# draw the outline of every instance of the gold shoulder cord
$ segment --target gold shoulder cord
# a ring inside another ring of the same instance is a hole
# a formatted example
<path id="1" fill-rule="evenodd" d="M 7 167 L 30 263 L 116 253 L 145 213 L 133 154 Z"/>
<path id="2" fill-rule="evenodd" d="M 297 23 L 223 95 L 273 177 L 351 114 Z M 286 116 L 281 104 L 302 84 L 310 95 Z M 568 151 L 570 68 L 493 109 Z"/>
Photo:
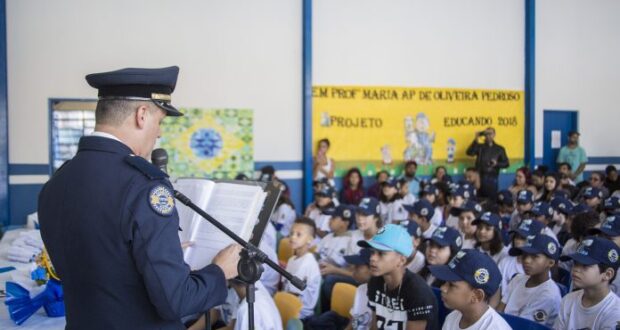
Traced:
<path id="1" fill-rule="evenodd" d="M 45 248 L 44 248 L 41 255 L 41 261 L 42 265 L 47 271 L 50 276 L 54 279 L 58 281 L 60 281 L 60 279 L 55 272 L 48 254 Z"/>

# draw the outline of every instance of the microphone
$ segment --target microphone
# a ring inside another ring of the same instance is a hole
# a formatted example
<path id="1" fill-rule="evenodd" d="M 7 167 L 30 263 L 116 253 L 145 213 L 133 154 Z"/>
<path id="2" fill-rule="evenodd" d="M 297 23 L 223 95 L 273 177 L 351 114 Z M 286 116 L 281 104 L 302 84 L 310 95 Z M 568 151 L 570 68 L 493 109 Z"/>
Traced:
<path id="1" fill-rule="evenodd" d="M 152 164 L 159 168 L 159 169 L 165 173 L 169 173 L 167 171 L 168 155 L 166 150 L 162 148 L 158 148 L 153 150 L 151 156 L 151 160 Z"/>

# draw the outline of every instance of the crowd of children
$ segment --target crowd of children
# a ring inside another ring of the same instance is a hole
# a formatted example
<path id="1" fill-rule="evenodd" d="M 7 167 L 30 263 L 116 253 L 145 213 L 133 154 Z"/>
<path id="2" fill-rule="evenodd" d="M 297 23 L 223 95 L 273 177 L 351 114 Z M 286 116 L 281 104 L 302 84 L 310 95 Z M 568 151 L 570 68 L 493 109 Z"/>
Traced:
<path id="1" fill-rule="evenodd" d="M 270 220 L 280 239 L 287 238 L 293 251 L 289 260 L 283 260 L 287 270 L 306 282 L 306 290 L 300 291 L 283 278 L 276 289 L 297 295 L 303 305 L 299 318 L 307 329 L 511 329 L 507 315 L 529 320 L 554 329 L 616 329 L 620 324 L 620 281 L 616 273 L 620 264 L 620 190 L 612 190 L 593 182 L 570 183 L 561 175 L 538 169 L 531 174 L 527 167 L 517 170 L 514 184 L 490 199 L 478 199 L 476 189 L 479 184 L 473 172 L 457 183 L 444 173 L 427 182 L 414 177 L 392 178 L 383 171 L 377 175 L 378 182 L 367 191 L 363 190 L 361 171 L 354 169 L 347 171 L 345 189 L 339 195 L 328 179 L 315 182 L 315 199 L 300 216 L 284 193 Z M 343 282 L 357 286 L 349 318 L 329 310 L 334 285 Z M 242 302 L 245 294 L 236 283 L 231 282 L 231 292 Z M 272 327 L 265 324 L 276 318 L 257 315 L 266 329 L 281 329 L 281 323 Z M 268 284 L 264 282 L 259 289 L 269 294 Z M 412 180 L 415 184 L 415 195 L 408 186 Z M 239 315 L 241 308 L 227 315 Z M 533 175 L 538 176 L 535 183 L 531 181 Z"/>

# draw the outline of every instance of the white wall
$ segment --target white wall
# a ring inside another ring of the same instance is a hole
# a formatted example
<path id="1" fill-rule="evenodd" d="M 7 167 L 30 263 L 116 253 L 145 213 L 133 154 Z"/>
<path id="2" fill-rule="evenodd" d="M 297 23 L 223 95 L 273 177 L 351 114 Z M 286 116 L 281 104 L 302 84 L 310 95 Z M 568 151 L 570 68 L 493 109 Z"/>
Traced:
<path id="1" fill-rule="evenodd" d="M 301 1 L 285 0 L 237 0 L 217 1 L 195 0 L 115 0 L 97 1 L 63 0 L 53 1 L 7 0 L 8 95 L 9 115 L 9 163 L 47 164 L 49 159 L 48 143 L 48 98 L 96 98 L 96 91 L 86 84 L 84 76 L 89 73 L 128 67 L 156 67 L 179 65 L 181 70 L 173 101 L 176 106 L 249 108 L 255 110 L 255 161 L 298 161 L 302 159 L 301 112 Z M 276 122 L 286 123 L 276 127 Z"/>
<path id="2" fill-rule="evenodd" d="M 524 4 L 522 0 L 472 0 L 468 1 L 450 0 L 429 1 L 425 0 L 315 0 L 313 18 L 313 84 L 436 87 L 488 88 L 524 90 Z"/>
<path id="3" fill-rule="evenodd" d="M 609 0 L 582 1 L 578 0 L 547 0 L 536 2 L 536 116 L 535 120 L 536 132 L 536 157 L 543 157 L 543 110 L 579 110 L 579 129 L 581 133 L 581 144 L 589 155 L 602 157 L 620 156 L 620 148 L 618 147 L 620 115 L 618 107 L 618 99 L 620 84 L 620 1 Z"/>

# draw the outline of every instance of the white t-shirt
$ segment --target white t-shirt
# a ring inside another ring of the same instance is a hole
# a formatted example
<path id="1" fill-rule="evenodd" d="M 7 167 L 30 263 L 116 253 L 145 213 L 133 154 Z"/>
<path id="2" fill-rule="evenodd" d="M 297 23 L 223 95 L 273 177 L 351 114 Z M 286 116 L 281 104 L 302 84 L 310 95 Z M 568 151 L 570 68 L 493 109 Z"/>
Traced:
<path id="1" fill-rule="evenodd" d="M 438 227 L 442 225 L 443 221 L 443 208 L 439 206 L 435 207 L 433 216 L 430 221 L 432 224 Z"/>
<path id="2" fill-rule="evenodd" d="M 562 330 L 571 329 L 589 329 L 593 330 L 604 329 L 615 329 L 620 319 L 620 298 L 611 291 L 602 301 L 595 305 L 588 308 L 582 306 L 582 298 L 585 290 L 579 290 L 567 294 L 562 300 L 559 315 L 554 325 L 554 329 Z"/>
<path id="3" fill-rule="evenodd" d="M 278 286 L 280 279 L 279 273 L 270 267 L 265 266 L 263 272 L 261 276 L 260 281 L 264 286 L 267 291 L 272 295 L 277 291 Z M 278 259 L 275 247 L 271 246 L 269 240 L 264 236 L 261 240 L 259 245 L 259 249 L 265 253 L 270 260 L 274 261 L 277 265 Z M 267 226 L 273 228 L 272 224 Z"/>
<path id="4" fill-rule="evenodd" d="M 530 288 L 526 287 L 526 283 L 530 276 L 523 274 L 517 274 L 510 282 L 506 291 L 506 295 L 502 297 L 502 301 L 506 306 L 504 310 L 505 313 L 517 316 L 543 324 L 550 327 L 553 326 L 558 314 L 562 297 L 558 287 L 551 278 L 535 287 Z"/>
<path id="5" fill-rule="evenodd" d="M 335 237 L 334 233 L 330 233 L 323 238 L 318 245 L 319 260 L 323 262 L 327 262 L 335 265 L 339 267 L 342 267 L 346 266 L 346 262 L 344 256 L 348 255 L 348 251 L 350 247 L 351 239 L 351 232 L 347 231 L 341 235 Z"/>
<path id="6" fill-rule="evenodd" d="M 475 248 L 476 242 L 477 241 L 473 238 L 465 238 L 464 235 L 462 235 L 463 239 L 463 243 L 461 249 L 471 249 Z"/>
<path id="7" fill-rule="evenodd" d="M 489 329 L 496 330 L 510 330 L 512 329 L 499 313 L 497 313 L 492 307 L 488 307 L 487 311 L 483 314 L 481 318 L 472 325 L 466 328 L 460 328 L 459 324 L 461 320 L 462 316 L 462 312 L 455 310 L 448 314 L 444 322 L 442 329 L 445 330 L 485 330 Z"/>
<path id="8" fill-rule="evenodd" d="M 500 264 L 499 263 L 504 257 L 509 256 L 508 253 L 508 247 L 504 246 L 501 251 L 500 251 L 494 255 L 492 255 L 491 256 L 490 251 L 487 251 L 483 250 L 481 246 L 477 248 L 479 251 L 488 255 L 493 259 L 496 264 Z"/>
<path id="9" fill-rule="evenodd" d="M 567 241 L 562 249 L 562 253 L 561 254 L 562 256 L 567 255 L 569 255 L 576 252 L 577 248 L 579 244 L 574 238 L 572 238 Z M 560 261 L 559 263 L 559 267 L 564 269 L 570 272 L 572 268 L 573 263 L 572 259 L 567 261 Z"/>
<path id="10" fill-rule="evenodd" d="M 424 254 L 420 251 L 416 251 L 416 252 L 412 261 L 407 265 L 407 269 L 412 272 L 415 273 L 419 273 L 419 271 L 423 269 L 425 265 L 425 258 Z"/>
<path id="11" fill-rule="evenodd" d="M 552 238 L 557 242 L 559 242 L 557 238 L 557 236 L 553 231 L 552 229 L 547 226 L 545 226 L 542 231 L 542 234 L 546 235 Z"/>
<path id="12" fill-rule="evenodd" d="M 329 225 L 332 216 L 323 214 L 320 214 L 315 222 L 317 229 L 317 230 L 325 232 L 331 232 Z"/>
<path id="13" fill-rule="evenodd" d="M 350 311 L 351 316 L 352 316 L 351 320 L 352 330 L 366 330 L 370 329 L 370 325 L 372 318 L 372 312 L 368 306 L 367 288 L 367 284 L 365 283 L 357 287 L 356 291 L 353 305 Z"/>
<path id="14" fill-rule="evenodd" d="M 422 236 L 424 239 L 428 239 L 431 238 L 433 233 L 438 227 L 434 225 L 433 226 L 432 222 L 427 230 L 422 232 Z"/>
<path id="15" fill-rule="evenodd" d="M 515 257 L 508 255 L 501 260 L 498 265 L 499 270 L 502 275 L 502 279 L 500 288 L 501 290 L 501 296 L 503 297 L 506 295 L 509 283 L 513 278 L 517 274 L 524 274 L 523 266 L 518 261 L 517 257 Z"/>
<path id="16" fill-rule="evenodd" d="M 291 228 L 296 218 L 296 213 L 294 209 L 290 205 L 286 204 L 281 204 L 274 212 L 270 218 L 271 222 L 280 226 L 280 232 L 282 236 L 288 236 Z"/>
<path id="17" fill-rule="evenodd" d="M 321 280 L 321 276 L 318 263 L 312 253 L 307 253 L 300 257 L 292 256 L 288 261 L 286 270 L 306 282 L 306 288 L 303 292 L 294 286 L 287 280 L 283 278 L 283 290 L 295 294 L 299 296 L 302 302 L 302 309 L 300 315 L 300 319 L 306 318 L 314 314 L 314 308 L 317 302 L 319 296 Z"/>
<path id="18" fill-rule="evenodd" d="M 255 329 L 276 330 L 282 330 L 282 320 L 276 305 L 269 293 L 258 281 L 255 286 L 254 321 Z M 239 304 L 236 315 L 235 330 L 244 330 L 248 329 L 248 307 L 247 300 L 243 299 Z"/>
<path id="19" fill-rule="evenodd" d="M 347 251 L 347 255 L 352 255 L 359 254 L 359 252 L 362 248 L 357 245 L 357 242 L 361 240 L 365 240 L 364 234 L 362 230 L 358 229 L 350 231 L 351 235 L 349 243 L 349 247 Z"/>
<path id="20" fill-rule="evenodd" d="M 397 199 L 390 202 L 380 202 L 379 206 L 380 212 L 380 216 L 382 220 L 384 225 L 407 220 L 408 218 L 408 212 L 404 209 L 403 204 L 403 199 Z"/>

